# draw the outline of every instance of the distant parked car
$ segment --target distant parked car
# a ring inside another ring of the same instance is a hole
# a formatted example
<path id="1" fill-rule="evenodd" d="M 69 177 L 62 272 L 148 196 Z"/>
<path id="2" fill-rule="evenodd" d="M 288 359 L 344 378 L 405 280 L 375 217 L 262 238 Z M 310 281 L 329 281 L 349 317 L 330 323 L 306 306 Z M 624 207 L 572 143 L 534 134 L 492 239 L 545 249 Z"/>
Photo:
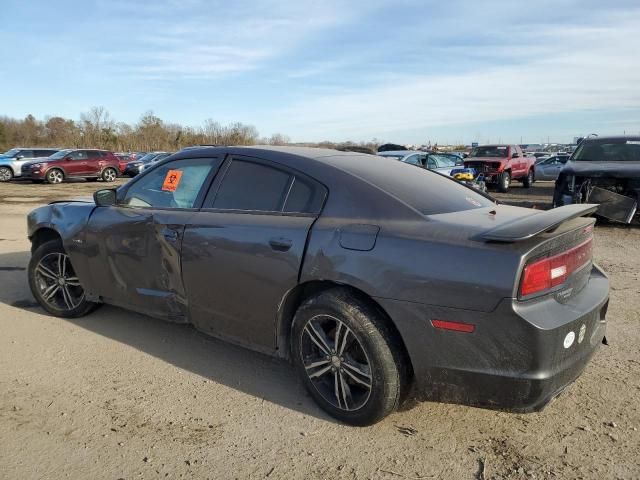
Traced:
<path id="1" fill-rule="evenodd" d="M 482 173 L 487 184 L 494 184 L 499 192 L 504 193 L 508 191 L 512 180 L 517 180 L 522 181 L 524 187 L 529 188 L 535 180 L 535 160 L 531 157 L 525 157 L 520 147 L 516 145 L 486 145 L 475 147 L 464 163 L 465 168 L 473 168 L 477 173 Z"/>
<path id="2" fill-rule="evenodd" d="M 28 162 L 23 165 L 21 173 L 23 177 L 36 181 L 45 181 L 52 184 L 60 183 L 69 178 L 85 178 L 89 180 L 101 179 L 106 182 L 112 182 L 116 180 L 119 170 L 119 162 L 117 157 L 110 151 L 91 149 L 67 149 L 62 150 L 47 158 L 37 161 Z"/>
<path id="3" fill-rule="evenodd" d="M 21 177 L 21 169 L 22 165 L 37 158 L 45 158 L 56 153 L 60 149 L 35 147 L 33 148 L 14 148 L 0 155 L 0 182 L 5 182 L 17 177 Z"/>
<path id="4" fill-rule="evenodd" d="M 130 177 L 134 177 L 152 165 L 167 157 L 173 153 L 169 152 L 153 152 L 147 154 L 141 158 L 128 163 L 123 172 L 123 174 Z"/>
<path id="5" fill-rule="evenodd" d="M 450 175 L 452 169 L 463 164 L 461 161 L 457 161 L 450 156 L 432 153 L 428 153 L 417 151 L 391 151 L 379 152 L 378 155 L 389 158 L 393 158 L 402 162 L 414 165 L 441 173 L 446 175 Z"/>
<path id="6" fill-rule="evenodd" d="M 114 155 L 116 156 L 119 162 L 119 171 L 122 175 L 123 174 L 128 164 L 129 163 L 135 159 L 135 154 L 123 153 L 115 153 Z"/>
<path id="7" fill-rule="evenodd" d="M 569 156 L 567 155 L 554 155 L 542 160 L 538 163 L 536 163 L 535 176 L 535 180 L 555 181 L 557 178 L 563 166 L 567 163 Z"/>

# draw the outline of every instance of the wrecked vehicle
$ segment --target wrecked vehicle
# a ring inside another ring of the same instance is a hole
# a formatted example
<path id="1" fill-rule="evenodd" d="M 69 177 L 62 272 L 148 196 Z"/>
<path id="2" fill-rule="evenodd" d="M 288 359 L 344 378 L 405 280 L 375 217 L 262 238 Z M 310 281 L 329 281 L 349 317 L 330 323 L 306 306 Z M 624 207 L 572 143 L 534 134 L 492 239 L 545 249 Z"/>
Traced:
<path id="1" fill-rule="evenodd" d="M 310 395 L 327 413 L 349 424 L 371 425 L 397 409 L 412 387 L 424 398 L 527 412 L 543 408 L 582 373 L 605 336 L 609 288 L 607 276 L 593 261 L 594 218 L 588 218 L 597 205 L 572 205 L 545 211 L 495 204 L 491 199 L 438 173 L 376 156 L 303 147 L 190 147 L 157 163 L 117 189 L 104 189 L 94 193 L 94 202 L 58 202 L 35 209 L 28 215 L 28 233 L 33 248 L 28 270 L 30 288 L 40 305 L 52 315 L 69 318 L 86 315 L 104 302 L 174 322 L 189 324 L 210 335 L 292 361 Z"/>
<path id="2" fill-rule="evenodd" d="M 574 203 L 596 203 L 600 205 L 594 215 L 616 222 L 627 224 L 640 221 L 637 208 L 640 195 L 640 136 L 626 137 L 596 137 L 583 140 L 560 173 L 555 186 L 553 206 L 557 207 Z"/>

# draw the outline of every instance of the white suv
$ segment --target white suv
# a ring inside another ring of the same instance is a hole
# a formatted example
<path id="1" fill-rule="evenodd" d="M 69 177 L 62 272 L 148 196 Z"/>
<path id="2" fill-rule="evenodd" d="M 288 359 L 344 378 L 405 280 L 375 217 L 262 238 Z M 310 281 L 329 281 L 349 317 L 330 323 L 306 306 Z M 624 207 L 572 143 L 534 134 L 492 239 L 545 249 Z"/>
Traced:
<path id="1" fill-rule="evenodd" d="M 36 148 L 14 148 L 0 155 L 0 182 L 5 182 L 21 175 L 21 168 L 24 163 L 40 158 L 47 157 L 59 151 L 59 149 L 34 147 Z"/>

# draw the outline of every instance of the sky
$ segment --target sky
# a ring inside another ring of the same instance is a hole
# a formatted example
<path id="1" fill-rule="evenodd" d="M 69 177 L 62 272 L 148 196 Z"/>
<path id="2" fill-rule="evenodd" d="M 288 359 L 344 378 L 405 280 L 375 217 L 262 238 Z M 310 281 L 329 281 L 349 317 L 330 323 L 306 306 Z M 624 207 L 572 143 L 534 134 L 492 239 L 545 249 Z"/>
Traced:
<path id="1" fill-rule="evenodd" d="M 640 134 L 640 2 L 636 0 L 457 0 L 439 1 L 321 0 L 208 1 L 204 0 L 56 0 L 0 0 L 0 114 L 14 117 L 58 115 L 75 119 L 94 106 L 104 106 L 115 120 L 134 123 L 149 109 L 164 120 L 197 127 L 209 118 L 224 123 L 238 121 L 256 126 L 263 137 L 282 132 L 295 141 L 365 141 L 374 139 L 404 144 L 494 142 L 566 142 L 585 134 Z"/>

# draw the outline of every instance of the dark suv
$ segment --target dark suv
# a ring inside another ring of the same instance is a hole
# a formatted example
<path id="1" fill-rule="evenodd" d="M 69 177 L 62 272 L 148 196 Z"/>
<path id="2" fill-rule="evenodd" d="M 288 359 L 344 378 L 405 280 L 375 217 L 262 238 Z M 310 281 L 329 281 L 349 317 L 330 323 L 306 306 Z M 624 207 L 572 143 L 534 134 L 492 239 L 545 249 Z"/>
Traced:
<path id="1" fill-rule="evenodd" d="M 85 178 L 89 180 L 96 180 L 100 178 L 106 182 L 113 182 L 117 178 L 119 171 L 119 162 L 117 157 L 110 151 L 90 149 L 66 149 L 59 152 L 43 160 L 30 162 L 22 165 L 22 178 L 38 181 L 46 181 L 52 184 L 60 183 L 69 178 Z"/>

